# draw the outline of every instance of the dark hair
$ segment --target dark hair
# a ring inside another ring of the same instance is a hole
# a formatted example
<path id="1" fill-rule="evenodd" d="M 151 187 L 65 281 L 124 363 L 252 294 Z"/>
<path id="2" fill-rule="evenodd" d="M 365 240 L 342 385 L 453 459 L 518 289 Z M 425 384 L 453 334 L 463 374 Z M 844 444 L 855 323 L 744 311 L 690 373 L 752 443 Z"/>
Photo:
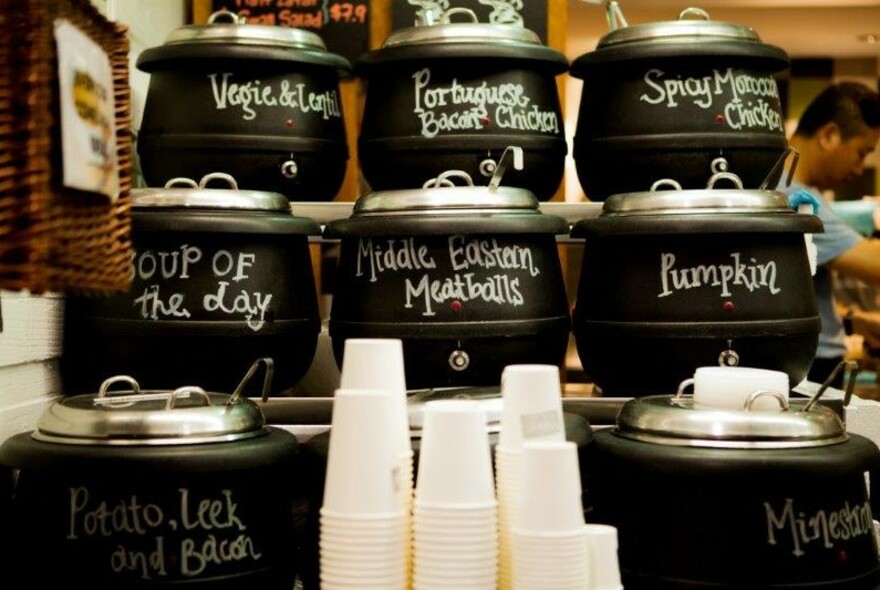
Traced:
<path id="1" fill-rule="evenodd" d="M 880 94 L 863 84 L 852 82 L 844 82 L 827 87 L 809 104 L 800 119 L 796 131 L 797 135 L 811 137 L 823 126 L 830 122 L 836 123 L 840 129 L 843 138 L 847 139 L 862 132 L 865 126 L 872 128 L 880 128 Z"/>

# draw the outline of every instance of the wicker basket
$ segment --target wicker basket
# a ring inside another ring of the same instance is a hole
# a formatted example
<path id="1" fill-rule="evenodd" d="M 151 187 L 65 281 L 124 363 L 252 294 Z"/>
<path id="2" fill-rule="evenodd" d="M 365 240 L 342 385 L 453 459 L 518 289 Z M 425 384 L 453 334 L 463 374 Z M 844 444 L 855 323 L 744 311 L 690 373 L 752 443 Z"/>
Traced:
<path id="1" fill-rule="evenodd" d="M 42 0 L 38 2 L 0 1 L 0 86 L 0 288 L 36 292 L 112 292 L 127 289 L 130 283 L 130 225 L 132 169 L 131 102 L 129 79 L 127 27 L 108 21 L 86 0 Z M 63 187 L 57 64 L 53 26 L 55 19 L 64 18 L 76 25 L 108 53 L 113 71 L 120 191 L 119 198 L 112 203 L 105 197 Z"/>

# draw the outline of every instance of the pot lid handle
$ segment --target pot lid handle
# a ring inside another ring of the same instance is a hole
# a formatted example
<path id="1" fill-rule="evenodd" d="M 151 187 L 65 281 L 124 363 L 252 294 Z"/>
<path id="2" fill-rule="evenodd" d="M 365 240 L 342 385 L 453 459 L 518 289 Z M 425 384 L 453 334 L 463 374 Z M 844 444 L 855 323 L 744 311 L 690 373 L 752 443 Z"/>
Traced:
<path id="1" fill-rule="evenodd" d="M 165 392 L 149 393 L 142 393 L 138 382 L 132 377 L 125 375 L 118 375 L 106 379 L 101 385 L 98 392 L 92 400 L 92 406 L 110 406 L 117 409 L 131 406 L 137 403 L 157 400 L 166 401 L 166 408 L 171 396 L 175 396 L 179 398 L 188 398 L 193 391 L 183 391 L 177 390 L 172 393 Z M 108 388 L 117 383 L 128 383 L 132 390 L 112 392 Z M 179 389 L 188 389 L 184 387 Z"/>
<path id="2" fill-rule="evenodd" d="M 211 401 L 210 397 L 205 390 L 197 386 L 183 386 L 168 394 L 165 409 L 170 410 L 174 409 L 177 399 L 189 399 L 194 395 L 199 397 L 205 402 L 205 406 L 211 406 Z"/>
<path id="3" fill-rule="evenodd" d="M 268 400 L 274 373 L 274 359 L 267 357 L 258 359 L 252 364 L 247 373 L 234 391 L 232 395 L 227 402 L 227 407 L 235 404 L 239 402 L 245 387 L 255 374 L 259 368 L 261 364 L 265 366 L 265 373 L 261 395 L 261 398 L 264 403 Z"/>
<path id="4" fill-rule="evenodd" d="M 687 7 L 679 13 L 678 20 L 685 20 L 691 17 L 697 17 L 690 20 L 710 20 L 710 16 L 708 12 L 703 9 L 696 7 Z"/>
<path id="5" fill-rule="evenodd" d="M 752 411 L 753 404 L 761 397 L 771 397 L 775 399 L 779 402 L 781 410 L 787 411 L 789 408 L 789 403 L 787 397 L 780 392 L 772 390 L 757 390 L 747 396 L 743 404 L 743 411 Z"/>
<path id="6" fill-rule="evenodd" d="M 189 178 L 183 177 L 176 177 L 167 181 L 163 187 L 167 189 L 181 186 L 194 189 L 198 189 L 199 187 L 198 183 L 194 180 Z"/>
<path id="7" fill-rule="evenodd" d="M 732 182 L 737 190 L 743 190 L 743 184 L 739 176 L 730 172 L 717 172 L 711 176 L 707 184 L 707 189 L 714 189 L 717 182 L 721 180 L 728 180 Z"/>
<path id="8" fill-rule="evenodd" d="M 422 186 L 423 189 L 442 187 L 456 187 L 455 183 L 450 179 L 457 178 L 464 181 L 467 186 L 473 187 L 474 185 L 471 176 L 466 172 L 462 170 L 447 170 L 436 177 L 428 180 Z"/>
<path id="9" fill-rule="evenodd" d="M 106 379 L 102 383 L 97 394 L 94 399 L 94 405 L 100 405 L 112 403 L 126 403 L 128 395 L 140 395 L 140 385 L 133 377 L 126 375 L 117 375 Z M 132 391 L 120 392 L 114 394 L 110 392 L 110 387 L 118 383 L 126 383 L 130 385 Z"/>
<path id="10" fill-rule="evenodd" d="M 198 188 L 203 189 L 207 188 L 208 183 L 214 180 L 220 180 L 225 181 L 231 190 L 238 190 L 238 185 L 233 176 L 227 173 L 217 172 L 204 175 L 198 183 Z"/>
<path id="11" fill-rule="evenodd" d="M 515 170 L 523 170 L 523 151 L 521 147 L 515 146 L 508 146 L 503 153 L 497 164 L 489 183 L 489 187 L 490 191 L 496 191 L 500 185 L 502 177 L 511 161 Z"/>
<path id="12" fill-rule="evenodd" d="M 212 13 L 207 20 L 208 24 L 220 23 L 243 24 L 247 22 L 245 17 L 240 15 L 225 8 L 219 10 Z"/>
<path id="13" fill-rule="evenodd" d="M 673 179 L 669 178 L 664 178 L 656 181 L 652 184 L 650 188 L 650 192 L 657 192 L 660 188 L 665 187 L 670 188 L 677 191 L 682 191 L 683 189 L 682 185 L 678 182 Z"/>
<path id="14" fill-rule="evenodd" d="M 466 15 L 472 23 L 479 23 L 479 19 L 474 11 L 470 9 L 461 7 L 454 7 L 445 11 L 440 14 L 440 24 L 452 24 L 452 15 L 461 14 Z"/>

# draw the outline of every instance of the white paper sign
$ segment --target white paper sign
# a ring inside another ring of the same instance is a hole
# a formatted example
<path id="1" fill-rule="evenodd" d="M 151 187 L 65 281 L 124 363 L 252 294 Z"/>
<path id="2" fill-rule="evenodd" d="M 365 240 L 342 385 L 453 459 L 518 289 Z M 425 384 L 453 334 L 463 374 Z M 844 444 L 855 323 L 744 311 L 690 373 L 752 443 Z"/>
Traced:
<path id="1" fill-rule="evenodd" d="M 119 190 L 119 176 L 116 146 L 116 133 L 112 70 L 109 58 L 102 48 L 68 20 L 58 19 L 54 25 L 58 59 L 63 171 L 63 184 L 71 188 L 104 194 L 112 200 L 117 198 Z"/>

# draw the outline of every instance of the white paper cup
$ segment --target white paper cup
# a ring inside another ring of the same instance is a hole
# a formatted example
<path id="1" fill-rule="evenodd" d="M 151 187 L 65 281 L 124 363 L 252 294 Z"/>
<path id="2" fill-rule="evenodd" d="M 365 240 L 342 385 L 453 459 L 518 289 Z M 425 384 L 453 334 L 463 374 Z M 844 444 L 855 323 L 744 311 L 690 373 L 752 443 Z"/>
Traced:
<path id="1" fill-rule="evenodd" d="M 503 370 L 501 380 L 501 389 L 503 404 L 498 446 L 506 451 L 518 451 L 525 440 L 544 440 L 565 441 L 565 433 L 562 413 L 561 386 L 558 366 L 551 365 L 524 364 L 508 366 Z"/>
<path id="2" fill-rule="evenodd" d="M 397 443 L 390 434 L 395 414 L 393 398 L 383 391 L 338 389 L 334 399 L 322 509 L 339 516 L 349 515 L 356 516 L 381 515 L 396 516 L 404 507 L 401 502 L 399 475 L 399 456 Z"/>
<path id="3" fill-rule="evenodd" d="M 586 529 L 590 548 L 591 564 L 591 588 L 595 590 L 624 590 L 621 581 L 618 557 L 618 547 L 617 530 L 614 526 L 599 524 L 587 524 Z"/>
<path id="4" fill-rule="evenodd" d="M 455 569 L 448 569 L 445 575 L 427 575 L 416 572 L 413 578 L 413 590 L 419 590 L 448 589 L 453 590 L 495 590 L 495 575 L 472 576 L 464 577 L 450 574 Z"/>
<path id="5" fill-rule="evenodd" d="M 747 399 L 756 392 L 774 392 L 782 396 L 787 400 L 789 396 L 789 380 L 785 372 L 749 367 L 706 366 L 697 368 L 692 379 L 687 379 L 680 384 L 679 391 L 685 391 L 689 386 L 693 385 L 694 407 L 708 409 L 744 410 Z M 780 402 L 769 395 L 762 395 L 752 403 L 751 409 L 757 411 L 778 411 L 782 409 Z"/>
<path id="6" fill-rule="evenodd" d="M 405 573 L 386 576 L 374 576 L 366 575 L 361 572 L 352 572 L 338 573 L 334 571 L 325 572 L 321 571 L 321 586 L 322 590 L 327 590 L 336 588 L 350 590 L 356 589 L 361 590 L 365 589 L 388 590 L 403 590 L 405 587 Z"/>
<path id="7" fill-rule="evenodd" d="M 487 519 L 476 522 L 470 522 L 468 521 L 455 523 L 451 526 L 444 521 L 426 521 L 422 519 L 415 519 L 413 523 L 413 531 L 434 535 L 443 535 L 448 534 L 455 535 L 460 532 L 480 532 L 485 530 L 490 531 L 494 534 L 497 528 L 497 519 L 491 520 Z"/>
<path id="8" fill-rule="evenodd" d="M 513 573 L 514 587 L 518 589 L 570 588 L 583 589 L 589 588 L 591 562 L 586 531 L 582 528 L 578 533 L 564 536 L 534 535 L 530 536 L 514 533 L 514 550 L 513 554 L 515 569 Z"/>
<path id="9" fill-rule="evenodd" d="M 584 527 L 583 507 L 581 497 L 581 485 L 576 443 L 571 442 L 527 442 L 523 444 L 521 481 L 519 501 L 520 505 L 513 528 L 526 533 L 566 534 L 580 530 Z"/>
<path id="10" fill-rule="evenodd" d="M 486 425 L 486 414 L 474 400 L 436 400 L 425 403 L 425 422 L 422 435 L 414 504 L 428 507 L 484 506 L 496 503 L 490 448 Z"/>
<path id="11" fill-rule="evenodd" d="M 401 453 L 412 452 L 409 422 L 402 341 L 398 339 L 360 338 L 345 339 L 339 389 L 372 389 L 386 391 L 395 398 L 395 417 L 393 422 Z"/>

